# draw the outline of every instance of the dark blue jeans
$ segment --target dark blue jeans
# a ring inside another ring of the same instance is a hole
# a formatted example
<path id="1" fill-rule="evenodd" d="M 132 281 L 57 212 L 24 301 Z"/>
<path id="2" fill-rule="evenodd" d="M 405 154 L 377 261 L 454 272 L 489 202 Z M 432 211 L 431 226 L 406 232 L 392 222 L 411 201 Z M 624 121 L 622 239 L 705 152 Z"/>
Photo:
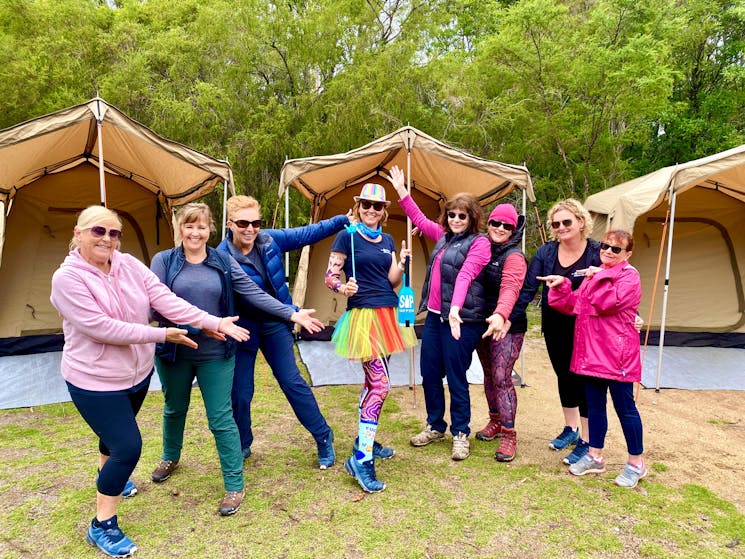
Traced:
<path id="1" fill-rule="evenodd" d="M 628 453 L 632 455 L 641 455 L 643 451 L 643 432 L 641 419 L 633 397 L 633 383 L 584 376 L 588 410 L 589 434 L 589 446 L 600 449 L 604 448 L 604 442 L 608 427 L 607 410 L 607 395 L 609 391 L 625 437 Z"/>
<path id="2" fill-rule="evenodd" d="M 447 425 L 444 419 L 445 409 L 445 399 L 443 379 L 447 377 L 450 397 L 451 434 L 465 433 L 469 437 L 471 411 L 469 385 L 465 374 L 472 361 L 472 355 L 486 328 L 486 322 L 461 324 L 461 336 L 459 340 L 453 339 L 448 321 L 442 321 L 439 314 L 428 311 L 422 335 L 420 362 L 420 369 L 427 413 L 427 422 L 435 430 L 442 432 L 446 430 Z"/>
<path id="3" fill-rule="evenodd" d="M 320 410 L 311 388 L 302 376 L 296 364 L 293 337 L 287 324 L 280 322 L 253 322 L 248 327 L 251 339 L 238 345 L 232 395 L 234 418 L 239 430 L 242 449 L 249 448 L 253 441 L 251 418 L 251 403 L 254 393 L 254 371 L 257 354 L 260 349 L 299 421 L 312 435 L 316 441 L 324 441 L 330 432 L 330 428 Z"/>
<path id="4" fill-rule="evenodd" d="M 146 379 L 130 389 L 114 391 L 92 391 L 79 388 L 69 383 L 67 385 L 72 401 L 85 421 L 99 438 L 99 453 L 109 457 L 98 475 L 97 488 L 102 495 L 116 496 L 121 494 L 127 481 L 138 463 L 142 447 L 142 437 L 136 421 L 136 416 L 140 409 L 148 392 L 152 372 Z"/>

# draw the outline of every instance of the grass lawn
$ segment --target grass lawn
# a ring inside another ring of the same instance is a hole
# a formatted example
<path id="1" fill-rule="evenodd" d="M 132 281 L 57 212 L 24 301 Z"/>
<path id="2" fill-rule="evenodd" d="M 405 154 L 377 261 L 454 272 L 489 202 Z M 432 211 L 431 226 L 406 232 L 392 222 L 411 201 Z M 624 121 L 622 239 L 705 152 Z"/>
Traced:
<path id="1" fill-rule="evenodd" d="M 367 496 L 344 470 L 342 462 L 348 454 L 356 428 L 358 385 L 314 388 L 321 407 L 336 433 L 337 464 L 328 471 L 317 470 L 314 440 L 298 423 L 263 361 L 257 374 L 254 414 L 256 440 L 245 466 L 248 493 L 240 512 L 224 519 L 216 514 L 223 487 L 212 435 L 208 430 L 199 390 L 194 391 L 181 467 L 165 484 L 153 484 L 148 476 L 160 458 L 160 421 L 162 394 L 151 392 L 138 419 L 145 441 L 142 458 L 133 476 L 140 494 L 122 502 L 119 511 L 120 525 L 140 548 L 136 557 L 261 558 L 567 558 L 745 558 L 745 518 L 731 503 L 698 486 L 669 487 L 654 478 L 668 465 L 653 462 L 651 475 L 635 490 L 616 488 L 608 478 L 572 478 L 558 459 L 548 462 L 537 456 L 502 465 L 491 459 L 496 445 L 472 439 L 472 457 L 460 463 L 450 460 L 450 441 L 414 449 L 407 440 L 422 427 L 423 400 L 418 390 L 416 409 L 412 404 L 413 393 L 407 387 L 394 388 L 385 406 L 379 440 L 397 450 L 395 458 L 377 464 L 378 477 L 388 484 L 385 492 Z M 3 559 L 104 557 L 83 540 L 94 509 L 97 448 L 93 436 L 70 402 L 0 413 L 0 555 Z"/>

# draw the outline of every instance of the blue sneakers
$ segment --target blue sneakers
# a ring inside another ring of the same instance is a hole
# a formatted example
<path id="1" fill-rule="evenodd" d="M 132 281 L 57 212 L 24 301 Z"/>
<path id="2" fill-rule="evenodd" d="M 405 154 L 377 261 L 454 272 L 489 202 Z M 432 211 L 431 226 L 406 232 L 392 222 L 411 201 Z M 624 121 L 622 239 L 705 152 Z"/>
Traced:
<path id="1" fill-rule="evenodd" d="M 324 470 L 334 465 L 335 461 L 335 453 L 333 445 L 334 435 L 332 430 L 330 430 L 328 435 L 324 441 L 320 442 L 317 441 L 318 457 L 318 461 L 319 469 Z"/>
<path id="2" fill-rule="evenodd" d="M 249 447 L 243 448 L 242 451 L 242 455 L 244 460 L 250 457 L 251 455 L 251 450 L 250 445 Z"/>
<path id="3" fill-rule="evenodd" d="M 138 491 L 137 487 L 130 478 L 126 483 L 123 491 L 121 495 L 124 498 L 128 498 L 134 496 Z"/>
<path id="4" fill-rule="evenodd" d="M 577 462 L 584 456 L 588 453 L 589 449 L 589 443 L 579 438 L 574 449 L 570 454 L 563 458 L 563 463 L 569 465 L 575 464 Z"/>
<path id="5" fill-rule="evenodd" d="M 389 447 L 384 446 L 380 443 L 374 440 L 373 449 L 373 459 L 378 460 L 378 459 L 383 460 L 389 459 L 395 455 L 395 450 Z M 359 443 L 357 437 L 354 442 L 352 451 L 352 455 L 356 457 L 357 453 L 359 449 Z"/>
<path id="6" fill-rule="evenodd" d="M 114 515 L 112 525 L 108 530 L 101 525 L 96 527 L 91 523 L 85 540 L 92 545 L 97 547 L 106 554 L 112 557 L 129 557 L 138 550 L 137 546 L 119 529 L 116 519 Z"/>
<path id="7" fill-rule="evenodd" d="M 573 429 L 569 426 L 565 426 L 561 434 L 560 434 L 549 443 L 549 447 L 555 450 L 561 450 L 571 445 L 576 444 L 579 439 L 579 429 Z"/>
<path id="8" fill-rule="evenodd" d="M 349 457 L 345 462 L 345 469 L 350 475 L 356 479 L 362 489 L 369 493 L 379 492 L 385 489 L 385 483 L 377 480 L 374 467 L 374 459 L 367 462 L 359 462 L 353 457 Z"/>

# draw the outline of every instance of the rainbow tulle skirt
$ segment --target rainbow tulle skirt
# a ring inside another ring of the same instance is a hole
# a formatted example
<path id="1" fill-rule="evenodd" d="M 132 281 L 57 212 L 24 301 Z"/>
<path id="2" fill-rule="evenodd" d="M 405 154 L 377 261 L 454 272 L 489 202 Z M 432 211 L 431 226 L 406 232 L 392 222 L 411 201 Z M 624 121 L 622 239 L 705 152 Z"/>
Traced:
<path id="1" fill-rule="evenodd" d="M 332 337 L 335 347 L 335 352 L 344 358 L 366 361 L 399 352 L 417 345 L 416 335 L 413 327 L 403 327 L 397 321 L 398 308 L 392 307 L 384 308 L 356 308 L 346 311 L 340 318 L 335 327 Z"/>

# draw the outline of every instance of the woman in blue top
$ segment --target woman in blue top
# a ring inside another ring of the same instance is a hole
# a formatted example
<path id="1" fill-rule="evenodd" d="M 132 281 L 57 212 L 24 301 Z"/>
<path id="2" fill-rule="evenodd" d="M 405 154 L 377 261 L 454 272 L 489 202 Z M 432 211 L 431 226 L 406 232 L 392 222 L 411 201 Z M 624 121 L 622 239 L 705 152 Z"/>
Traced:
<path id="1" fill-rule="evenodd" d="M 313 437 L 317 446 L 319 469 L 325 469 L 334 465 L 333 433 L 320 410 L 312 390 L 301 374 L 295 359 L 293 334 L 289 324 L 238 300 L 239 325 L 251 331 L 251 337 L 247 342 L 238 344 L 233 385 L 233 403 L 234 417 L 239 429 L 243 457 L 248 458 L 253 438 L 251 415 L 251 404 L 254 392 L 254 372 L 257 355 L 260 349 L 299 421 Z M 286 304 L 294 307 L 284 271 L 283 253 L 318 242 L 336 233 L 349 223 L 350 213 L 302 227 L 282 229 L 263 229 L 259 203 L 254 197 L 239 195 L 227 199 L 227 209 L 229 233 L 216 249 L 232 256 L 263 291 Z"/>
<path id="2" fill-rule="evenodd" d="M 397 321 L 398 298 L 393 288 L 401 283 L 403 264 L 397 261 L 393 238 L 381 230 L 388 217 L 387 209 L 390 204 L 381 185 L 369 182 L 363 186 L 360 196 L 355 196 L 354 215 L 359 221 L 353 230 L 340 232 L 333 243 L 324 284 L 333 291 L 348 297 L 347 310 L 338 321 L 332 338 L 337 353 L 345 358 L 361 360 L 365 378 L 359 405 L 358 437 L 353 446 L 352 456 L 345 461 L 345 468 L 366 492 L 377 492 L 385 489 L 385 484 L 375 478 L 374 459 L 390 458 L 394 451 L 375 442 L 380 412 L 390 389 L 388 359 L 391 354 L 417 345 L 413 328 L 400 328 Z M 401 260 L 411 253 L 402 246 Z M 342 270 L 347 282 L 341 280 Z"/>
<path id="3" fill-rule="evenodd" d="M 152 473 L 152 480 L 159 483 L 167 480 L 180 463 L 185 423 L 190 401 L 192 382 L 196 377 L 204 401 L 209 427 L 214 436 L 220 461 L 226 493 L 219 506 L 219 513 L 224 516 L 234 514 L 240 506 L 245 493 L 239 435 L 233 416 L 231 400 L 236 343 L 212 332 L 190 328 L 190 334 L 198 348 L 159 343 L 156 352 L 156 366 L 164 394 L 162 461 Z M 217 251 L 206 244 L 211 232 L 215 230 L 210 210 L 206 204 L 190 203 L 181 208 L 177 216 L 177 224 L 181 239 L 180 246 L 156 254 L 151 264 L 152 271 L 176 294 L 203 310 L 235 314 L 234 293 L 239 295 L 239 300 L 250 300 L 253 305 L 284 320 L 291 320 L 316 331 L 322 326 L 310 316 L 312 311 L 298 311 L 268 295 L 253 282 L 230 256 Z M 158 317 L 166 326 L 171 324 Z"/>

